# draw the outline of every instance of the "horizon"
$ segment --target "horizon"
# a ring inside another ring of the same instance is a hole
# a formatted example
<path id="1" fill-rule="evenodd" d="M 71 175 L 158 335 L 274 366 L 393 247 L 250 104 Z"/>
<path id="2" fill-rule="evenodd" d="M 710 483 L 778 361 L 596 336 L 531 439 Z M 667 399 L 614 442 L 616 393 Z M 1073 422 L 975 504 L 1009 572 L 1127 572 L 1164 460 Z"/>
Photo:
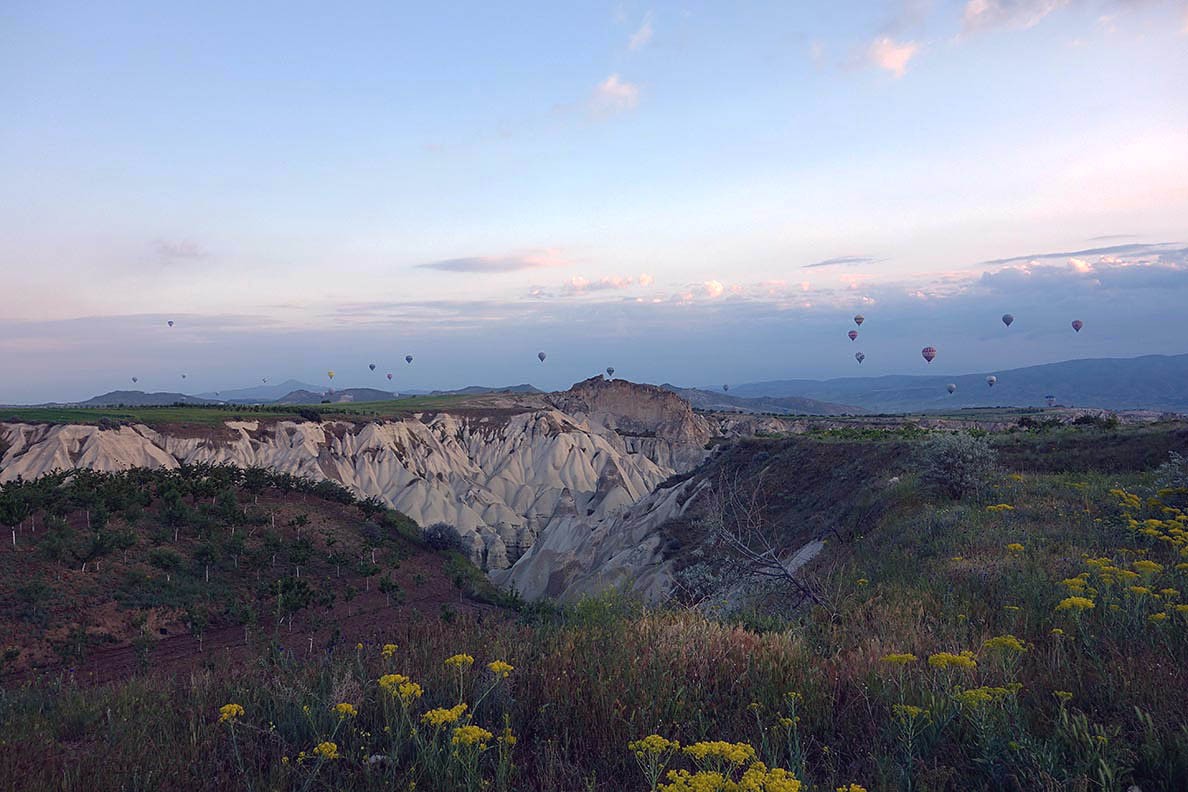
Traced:
<path id="1" fill-rule="evenodd" d="M 111 8 L 19 3 L 0 12 L 0 94 L 10 112 L 0 132 L 0 269 L 6 296 L 0 316 L 0 404 L 79 400 L 113 390 L 214 392 L 285 376 L 329 386 L 325 372 L 378 369 L 374 381 L 395 391 L 453 389 L 478 382 L 531 382 L 552 391 L 612 364 L 625 378 L 692 383 L 995 371 L 1071 359 L 1180 353 L 1188 266 L 1188 4 L 1182 0 L 1054 2 L 901 1 L 796 6 L 761 1 L 743 12 L 703 3 L 536 4 L 515 15 L 472 2 L 441 11 L 363 3 L 345 14 L 310 5 L 167 7 L 135 2 Z M 855 343 L 846 338 L 856 312 L 867 316 Z M 924 345 L 940 350 L 931 366 L 919 357 Z"/>

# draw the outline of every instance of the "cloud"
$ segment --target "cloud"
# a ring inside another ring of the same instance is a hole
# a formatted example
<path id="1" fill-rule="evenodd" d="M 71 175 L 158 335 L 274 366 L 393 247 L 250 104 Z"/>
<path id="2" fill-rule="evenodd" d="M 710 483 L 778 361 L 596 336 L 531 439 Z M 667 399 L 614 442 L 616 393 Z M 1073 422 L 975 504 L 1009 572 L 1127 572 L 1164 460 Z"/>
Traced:
<path id="1" fill-rule="evenodd" d="M 575 276 L 567 280 L 562 287 L 567 294 L 601 291 L 614 291 L 626 289 L 635 285 L 636 279 L 630 276 L 624 277 L 615 275 L 601 278 L 593 281 L 581 276 Z"/>
<path id="2" fill-rule="evenodd" d="M 715 299 L 722 296 L 725 290 L 724 286 L 720 281 L 714 280 L 704 281 L 702 287 L 707 297 L 711 299 Z"/>
<path id="3" fill-rule="evenodd" d="M 1134 234 L 1109 234 L 1105 235 L 1102 235 L 1090 237 L 1088 241 L 1106 241 L 1137 238 L 1138 235 Z"/>
<path id="4" fill-rule="evenodd" d="M 881 260 L 868 256 L 842 256 L 824 260 L 801 266 L 805 269 L 833 266 L 852 266 L 862 264 L 867 264 L 876 263 Z"/>
<path id="5" fill-rule="evenodd" d="M 1067 5 L 1070 0 L 967 0 L 963 15 L 963 30 L 967 32 L 1003 27 L 1020 29 L 1033 27 L 1051 13 Z"/>
<path id="6" fill-rule="evenodd" d="M 639 277 L 638 281 L 641 286 L 647 287 L 652 285 L 655 281 L 654 277 L 650 274 L 646 273 L 642 273 Z"/>
<path id="7" fill-rule="evenodd" d="M 467 273 L 500 274 L 523 270 L 568 266 L 571 262 L 567 261 L 557 250 L 549 249 L 525 254 L 499 257 L 467 257 L 435 261 L 416 265 L 419 268 L 448 272 Z"/>
<path id="8" fill-rule="evenodd" d="M 983 266 L 1009 264 L 1022 261 L 1058 259 L 1066 259 L 1079 257 L 1109 255 L 1157 255 L 1173 246 L 1173 243 L 1158 243 L 1154 244 L 1136 243 L 1118 245 L 1062 252 L 1038 253 L 991 260 L 980 262 Z"/>
<path id="9" fill-rule="evenodd" d="M 199 244 L 191 240 L 157 240 L 153 246 L 158 259 L 165 263 L 169 263 L 177 261 L 188 261 L 204 259 L 209 257 L 209 251 Z"/>
<path id="10" fill-rule="evenodd" d="M 891 73 L 897 78 L 902 77 L 906 72 L 908 64 L 918 51 L 920 47 L 914 42 L 897 42 L 889 36 L 882 36 L 875 39 L 871 44 L 867 53 L 868 60 L 874 65 Z"/>
<path id="11" fill-rule="evenodd" d="M 653 15 L 650 10 L 644 17 L 641 25 L 630 37 L 628 46 L 630 50 L 637 51 L 646 46 L 651 40 L 653 36 L 653 28 L 652 23 Z"/>
<path id="12" fill-rule="evenodd" d="M 635 108 L 638 104 L 640 96 L 640 90 L 637 85 L 623 80 L 617 72 L 609 76 L 595 88 L 589 102 L 590 111 L 597 116 L 608 116 L 628 111 Z"/>

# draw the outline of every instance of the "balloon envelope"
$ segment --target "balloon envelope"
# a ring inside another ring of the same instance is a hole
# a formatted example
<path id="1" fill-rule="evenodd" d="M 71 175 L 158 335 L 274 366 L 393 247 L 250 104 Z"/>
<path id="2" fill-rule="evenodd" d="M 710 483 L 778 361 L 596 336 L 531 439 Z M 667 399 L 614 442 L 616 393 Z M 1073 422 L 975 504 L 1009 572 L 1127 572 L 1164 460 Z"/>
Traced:
<path id="1" fill-rule="evenodd" d="M 991 375 L 986 377 L 986 381 L 988 386 L 993 387 L 997 381 L 997 376 Z"/>
<path id="2" fill-rule="evenodd" d="M 729 385 L 727 384 L 723 384 L 722 388 L 724 392 L 728 392 L 729 389 Z"/>
<path id="3" fill-rule="evenodd" d="M 137 383 L 138 381 L 138 377 L 135 377 L 135 376 L 131 378 L 131 380 L 133 383 Z"/>
<path id="4" fill-rule="evenodd" d="M 854 316 L 853 321 L 859 326 L 863 325 L 864 320 L 864 316 L 861 314 L 859 314 Z"/>
<path id="5" fill-rule="evenodd" d="M 947 389 L 948 393 L 953 394 L 957 389 L 957 385 L 952 383 L 947 385 Z"/>
<path id="6" fill-rule="evenodd" d="M 327 374 L 330 379 L 333 379 L 335 375 L 335 371 L 334 370 L 331 370 L 327 371 Z"/>
<path id="7" fill-rule="evenodd" d="M 538 352 L 537 356 L 539 360 L 539 361 L 544 362 L 547 356 L 545 352 L 541 351 L 542 352 Z"/>
<path id="8" fill-rule="evenodd" d="M 376 367 L 376 364 L 372 363 L 370 365 L 369 363 L 369 368 L 371 371 L 375 371 Z"/>
<path id="9" fill-rule="evenodd" d="M 393 379 L 393 375 L 390 373 L 389 373 L 386 375 L 388 380 L 392 380 Z"/>
<path id="10" fill-rule="evenodd" d="M 609 377 L 613 377 L 615 371 L 614 367 L 607 367 L 606 372 L 608 376 Z"/>
<path id="11" fill-rule="evenodd" d="M 1071 325 L 1076 332 L 1080 331 L 1084 325 L 1084 324 L 1080 319 L 1072 321 Z"/>
<path id="12" fill-rule="evenodd" d="M 850 330 L 847 335 L 851 341 L 855 341 L 858 336 L 858 331 Z"/>
<path id="13" fill-rule="evenodd" d="M 864 353 L 860 352 L 855 354 L 855 358 L 860 364 L 864 361 L 865 357 Z"/>
<path id="14" fill-rule="evenodd" d="M 937 350 L 933 347 L 929 346 L 922 349 L 921 352 L 922 357 L 930 364 L 936 356 Z"/>
<path id="15" fill-rule="evenodd" d="M 1008 327 L 1013 323 L 1014 319 L 1012 314 L 1007 313 L 1002 316 L 1002 322 Z"/>
<path id="16" fill-rule="evenodd" d="M 174 322 L 173 320 L 169 320 L 167 323 L 167 324 L 169 327 L 173 327 L 174 326 Z"/>
<path id="17" fill-rule="evenodd" d="M 413 356 L 411 355 L 406 355 L 405 357 L 406 363 L 410 364 L 413 360 Z"/>

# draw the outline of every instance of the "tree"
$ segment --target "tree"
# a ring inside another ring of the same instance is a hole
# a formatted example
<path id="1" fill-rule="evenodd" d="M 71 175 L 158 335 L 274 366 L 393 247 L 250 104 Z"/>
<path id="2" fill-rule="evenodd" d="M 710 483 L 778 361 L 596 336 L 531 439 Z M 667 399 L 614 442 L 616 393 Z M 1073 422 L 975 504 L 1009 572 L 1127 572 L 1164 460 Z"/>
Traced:
<path id="1" fill-rule="evenodd" d="M 921 484 L 927 488 L 951 498 L 958 499 L 971 494 L 978 494 L 987 484 L 996 467 L 996 452 L 985 437 L 976 437 L 967 433 L 935 435 L 920 445 L 916 455 Z"/>

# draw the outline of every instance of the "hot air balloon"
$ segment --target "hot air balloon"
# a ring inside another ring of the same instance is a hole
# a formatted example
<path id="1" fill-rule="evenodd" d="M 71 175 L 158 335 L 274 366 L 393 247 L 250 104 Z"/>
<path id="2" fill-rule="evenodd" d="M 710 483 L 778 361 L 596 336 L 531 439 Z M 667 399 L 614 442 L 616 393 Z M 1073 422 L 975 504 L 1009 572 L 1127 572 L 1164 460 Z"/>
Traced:
<path id="1" fill-rule="evenodd" d="M 1014 320 L 1014 316 L 1009 313 L 1003 315 L 1001 319 L 1004 324 L 1008 327 L 1012 324 Z"/>
<path id="2" fill-rule="evenodd" d="M 1072 321 L 1071 325 L 1075 332 L 1079 332 L 1085 324 L 1081 320 L 1077 319 Z"/>
<path id="3" fill-rule="evenodd" d="M 187 376 L 184 372 L 183 374 L 182 372 L 181 377 L 183 380 L 187 378 Z"/>
<path id="4" fill-rule="evenodd" d="M 370 364 L 369 365 L 369 369 L 374 372 L 376 368 L 376 364 L 372 363 Z"/>
<path id="5" fill-rule="evenodd" d="M 953 383 L 947 384 L 947 390 L 949 394 L 955 393 L 957 389 L 957 385 Z"/>
<path id="6" fill-rule="evenodd" d="M 406 363 L 411 364 L 413 361 L 413 356 L 411 355 L 406 355 L 405 357 Z"/>
<path id="7" fill-rule="evenodd" d="M 859 326 L 863 325 L 864 320 L 864 316 L 862 314 L 858 314 L 853 317 L 854 322 Z"/>
<path id="8" fill-rule="evenodd" d="M 173 320 L 169 320 L 168 319 L 167 324 L 169 327 L 173 327 L 174 326 L 174 322 Z"/>
<path id="9" fill-rule="evenodd" d="M 262 380 L 263 383 L 267 383 L 268 382 L 268 378 L 267 377 L 263 377 Z"/>
<path id="10" fill-rule="evenodd" d="M 727 384 L 723 384 L 722 388 L 724 392 L 728 392 L 729 389 L 729 385 Z"/>
<path id="11" fill-rule="evenodd" d="M 130 379 L 133 383 L 137 383 L 138 381 L 138 377 L 134 376 Z"/>
<path id="12" fill-rule="evenodd" d="M 390 373 L 389 372 L 386 376 L 389 381 L 393 379 L 393 375 Z"/>
<path id="13" fill-rule="evenodd" d="M 333 379 L 335 375 L 335 371 L 333 370 L 328 370 L 327 373 L 328 378 L 332 380 Z"/>
<path id="14" fill-rule="evenodd" d="M 865 357 L 864 353 L 860 352 L 856 352 L 854 357 L 860 365 L 864 361 Z"/>
<path id="15" fill-rule="evenodd" d="M 537 357 L 542 364 L 545 360 L 547 356 L 545 352 L 541 351 L 542 352 L 538 352 Z"/>
<path id="16" fill-rule="evenodd" d="M 997 383 L 997 377 L 993 375 L 990 375 L 986 377 L 987 386 L 992 387 Z"/>
<path id="17" fill-rule="evenodd" d="M 937 351 L 934 347 L 928 346 L 921 350 L 922 357 L 930 364 L 936 356 Z"/>
<path id="18" fill-rule="evenodd" d="M 851 341 L 855 341 L 858 336 L 858 331 L 850 330 L 847 335 Z"/>
<path id="19" fill-rule="evenodd" d="M 608 377 L 613 377 L 615 371 L 614 367 L 607 367 L 606 370 Z"/>

